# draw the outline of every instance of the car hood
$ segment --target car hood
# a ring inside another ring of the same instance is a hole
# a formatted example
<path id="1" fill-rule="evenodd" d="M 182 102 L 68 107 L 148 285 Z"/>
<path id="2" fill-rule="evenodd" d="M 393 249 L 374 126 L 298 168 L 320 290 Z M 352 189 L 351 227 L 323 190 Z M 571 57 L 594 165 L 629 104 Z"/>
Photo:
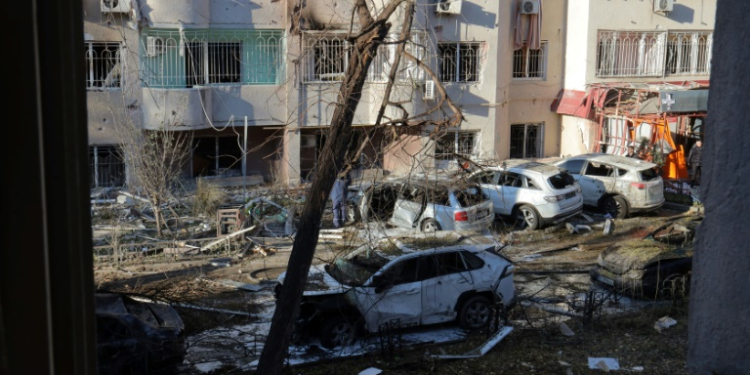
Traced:
<path id="1" fill-rule="evenodd" d="M 343 293 L 352 288 L 340 283 L 329 274 L 325 269 L 325 263 L 320 265 L 312 265 L 308 273 L 308 278 L 303 295 L 307 296 L 324 295 Z M 286 277 L 286 272 L 284 272 L 279 275 L 278 280 L 282 285 Z"/>
<path id="2" fill-rule="evenodd" d="M 693 252 L 692 248 L 685 248 L 677 247 L 649 239 L 638 239 L 623 242 L 606 248 L 599 256 L 597 262 L 600 266 L 616 274 L 623 274 L 631 270 L 641 270 L 654 263 L 661 261 L 693 257 Z"/>

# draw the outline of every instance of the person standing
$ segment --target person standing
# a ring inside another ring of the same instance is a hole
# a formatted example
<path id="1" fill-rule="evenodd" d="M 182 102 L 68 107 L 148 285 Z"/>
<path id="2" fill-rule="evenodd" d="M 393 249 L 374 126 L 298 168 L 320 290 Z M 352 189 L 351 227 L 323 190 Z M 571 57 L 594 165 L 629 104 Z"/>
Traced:
<path id="1" fill-rule="evenodd" d="M 702 147 L 702 140 L 697 140 L 695 144 L 691 149 L 688 155 L 687 162 L 688 166 L 691 170 L 691 177 L 692 175 L 691 183 L 691 187 L 695 187 L 696 185 L 700 185 L 701 171 Z"/>
<path id="2" fill-rule="evenodd" d="M 351 184 L 351 178 L 349 172 L 347 171 L 338 176 L 332 188 L 330 196 L 333 204 L 333 227 L 338 228 L 343 227 L 346 222 L 347 197 L 349 185 Z"/>
<path id="3" fill-rule="evenodd" d="M 635 149 L 633 145 L 629 145 L 627 150 L 628 150 L 626 155 L 624 156 L 631 158 L 638 158 L 638 154 L 635 153 Z"/>

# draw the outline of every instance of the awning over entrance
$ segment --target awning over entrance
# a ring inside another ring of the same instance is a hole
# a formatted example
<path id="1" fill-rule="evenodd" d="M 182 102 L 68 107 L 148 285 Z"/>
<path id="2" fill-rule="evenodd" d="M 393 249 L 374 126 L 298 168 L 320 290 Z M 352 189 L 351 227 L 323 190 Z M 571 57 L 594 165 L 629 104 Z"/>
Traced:
<path id="1" fill-rule="evenodd" d="M 562 89 L 556 98 L 552 103 L 550 110 L 559 114 L 568 115 L 584 118 L 589 118 L 591 114 L 591 106 L 585 91 Z"/>

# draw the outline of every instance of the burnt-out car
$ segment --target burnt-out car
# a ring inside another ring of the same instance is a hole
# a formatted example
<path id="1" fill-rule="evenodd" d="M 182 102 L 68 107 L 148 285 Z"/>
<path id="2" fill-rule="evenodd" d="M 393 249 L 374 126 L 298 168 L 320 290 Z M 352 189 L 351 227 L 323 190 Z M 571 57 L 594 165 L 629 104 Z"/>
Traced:
<path id="1" fill-rule="evenodd" d="M 155 303 L 141 302 L 127 296 L 114 293 L 97 293 L 95 297 L 96 310 L 97 352 L 99 374 L 170 374 L 177 373 L 178 367 L 182 362 L 185 354 L 184 331 L 184 324 L 178 313 L 170 305 Z"/>
<path id="2" fill-rule="evenodd" d="M 460 245 L 405 252 L 397 248 L 373 247 L 366 243 L 329 264 L 311 267 L 296 327 L 297 334 L 319 338 L 322 346 L 329 348 L 350 344 L 360 333 L 377 333 L 382 326 L 397 327 L 421 326 L 456 321 L 462 327 L 468 329 L 481 329 L 489 324 L 495 311 L 509 310 L 516 298 L 513 280 L 514 266 L 491 245 Z M 283 286 L 285 274 L 281 274 L 276 289 L 277 297 Z"/>
<path id="3" fill-rule="evenodd" d="M 488 195 L 484 193 L 479 185 L 475 183 L 460 181 L 408 179 L 398 179 L 368 184 L 358 185 L 351 187 L 348 196 L 349 205 L 348 212 L 349 219 L 353 221 L 361 221 L 380 220 L 398 227 L 419 229 L 424 232 L 432 232 L 442 230 L 482 230 L 490 227 L 494 219 L 493 203 Z"/>
<path id="4" fill-rule="evenodd" d="M 608 247 L 599 256 L 596 264 L 590 271 L 592 281 L 600 285 L 628 296 L 647 299 L 674 298 L 688 294 L 692 267 L 694 229 L 701 220 L 701 217 L 682 219 L 662 227 L 646 238 L 625 241 Z"/>

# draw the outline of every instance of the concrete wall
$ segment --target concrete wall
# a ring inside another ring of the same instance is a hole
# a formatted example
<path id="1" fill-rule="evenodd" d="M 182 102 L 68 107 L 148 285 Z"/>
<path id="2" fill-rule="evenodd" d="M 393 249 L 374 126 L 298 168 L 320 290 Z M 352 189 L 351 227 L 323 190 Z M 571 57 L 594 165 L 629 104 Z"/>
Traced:
<path id="1" fill-rule="evenodd" d="M 173 28 L 181 26 L 185 28 L 254 28 L 265 29 L 284 28 L 284 24 L 286 9 L 284 2 L 272 2 L 272 0 L 204 0 L 200 1 L 188 0 L 139 0 L 141 4 L 141 13 L 152 28 Z"/>

